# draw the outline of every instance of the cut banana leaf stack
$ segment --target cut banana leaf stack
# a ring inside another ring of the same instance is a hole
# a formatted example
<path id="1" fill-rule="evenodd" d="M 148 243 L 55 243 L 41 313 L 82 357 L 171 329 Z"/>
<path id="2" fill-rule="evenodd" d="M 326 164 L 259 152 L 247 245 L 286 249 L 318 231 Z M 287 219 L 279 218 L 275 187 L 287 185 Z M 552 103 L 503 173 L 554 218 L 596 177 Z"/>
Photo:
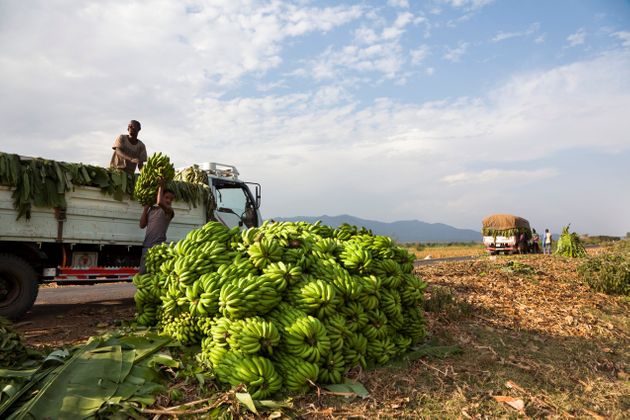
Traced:
<path id="1" fill-rule="evenodd" d="M 558 255 L 574 258 L 582 257 L 586 256 L 586 251 L 580 239 L 578 234 L 574 232 L 569 232 L 569 224 L 563 228 L 561 236 L 558 240 L 557 247 L 555 253 Z"/>
<path id="2" fill-rule="evenodd" d="M 43 159 L 21 157 L 15 154 L 0 153 L 0 184 L 13 189 L 12 195 L 13 205 L 17 212 L 17 219 L 25 218 L 30 219 L 32 206 L 54 208 L 67 208 L 65 193 L 71 191 L 77 186 L 87 186 L 100 188 L 103 194 L 107 194 L 120 201 L 127 197 L 132 197 L 136 180 L 134 176 L 122 171 L 78 163 L 69 163 Z M 176 194 L 176 200 L 183 201 L 194 206 L 215 202 L 207 184 L 173 181 L 168 185 Z M 150 165 L 147 179 L 154 179 L 153 184 L 148 186 L 142 183 L 147 203 L 155 199 L 158 177 L 163 177 L 167 180 L 173 179 L 175 173 L 169 162 L 162 168 L 152 172 Z M 160 154 L 163 163 L 169 158 Z"/>

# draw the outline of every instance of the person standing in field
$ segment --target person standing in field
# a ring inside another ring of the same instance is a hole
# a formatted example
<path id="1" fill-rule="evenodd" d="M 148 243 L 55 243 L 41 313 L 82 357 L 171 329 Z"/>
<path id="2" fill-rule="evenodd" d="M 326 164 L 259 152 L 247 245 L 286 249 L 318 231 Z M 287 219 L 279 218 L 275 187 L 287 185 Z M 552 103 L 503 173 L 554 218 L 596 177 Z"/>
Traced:
<path id="1" fill-rule="evenodd" d="M 537 230 L 533 229 L 532 234 L 532 252 L 537 254 L 538 253 L 540 252 L 540 248 L 539 243 L 540 239 L 539 234 L 535 231 Z"/>
<path id="2" fill-rule="evenodd" d="M 544 254 L 551 254 L 552 240 L 552 236 L 549 230 L 550 229 L 545 229 L 544 240 L 543 248 L 544 250 Z"/>
<path id="3" fill-rule="evenodd" d="M 160 183 L 157 194 L 157 204 L 152 206 L 145 205 L 141 216 L 139 225 L 141 229 L 146 229 L 145 238 L 143 244 L 139 273 L 146 274 L 145 260 L 147 251 L 152 247 L 166 241 L 166 233 L 169 225 L 174 216 L 174 212 L 172 208 L 172 203 L 175 197 L 174 192 L 165 187 L 164 180 L 160 180 Z"/>
<path id="4" fill-rule="evenodd" d="M 147 161 L 147 152 L 144 143 L 138 139 L 138 134 L 141 129 L 141 123 L 135 120 L 131 120 L 128 125 L 128 135 L 122 134 L 117 137 L 113 146 L 114 151 L 110 163 L 111 168 L 122 170 L 132 175 L 135 173 L 137 167 L 142 170 L 143 163 Z"/>

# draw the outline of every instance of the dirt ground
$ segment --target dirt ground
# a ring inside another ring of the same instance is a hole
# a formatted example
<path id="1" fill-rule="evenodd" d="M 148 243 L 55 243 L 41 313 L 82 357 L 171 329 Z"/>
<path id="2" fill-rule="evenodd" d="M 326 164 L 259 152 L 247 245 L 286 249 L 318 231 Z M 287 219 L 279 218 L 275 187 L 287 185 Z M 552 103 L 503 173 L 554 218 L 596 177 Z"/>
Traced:
<path id="1" fill-rule="evenodd" d="M 630 300 L 592 292 L 577 280 L 576 268 L 579 261 L 552 256 L 536 256 L 487 257 L 480 260 L 418 267 L 418 273 L 428 282 L 427 319 L 430 341 L 439 344 L 460 346 L 463 353 L 445 358 L 422 358 L 400 366 L 390 366 L 356 374 L 355 378 L 364 384 L 373 396 L 364 400 L 343 401 L 338 397 L 305 397 L 297 402 L 300 413 L 313 418 L 355 417 L 370 418 L 399 416 L 416 418 L 429 417 L 464 418 L 529 417 L 630 418 Z"/>
<path id="2" fill-rule="evenodd" d="M 133 299 L 117 299 L 91 303 L 47 305 L 35 306 L 31 312 L 21 321 L 16 324 L 16 328 L 22 335 L 28 345 L 39 349 L 58 348 L 83 343 L 92 336 L 98 335 L 118 327 L 133 320 L 135 311 L 135 305 Z"/>
<path id="3" fill-rule="evenodd" d="M 430 344 L 461 347 L 462 353 L 441 358 L 424 357 L 366 371 L 353 371 L 349 376 L 363 383 L 371 395 L 367 398 L 348 398 L 331 394 L 322 389 L 314 389 L 311 394 L 282 399 L 290 408 L 283 409 L 286 415 L 308 418 L 388 418 L 396 416 L 407 418 L 432 417 L 462 418 L 529 417 L 630 418 L 630 299 L 594 293 L 578 281 L 576 270 L 578 261 L 554 256 L 535 256 L 485 257 L 480 260 L 422 266 L 416 272 L 428 282 L 426 317 Z M 124 324 L 134 317 L 133 299 L 82 305 L 70 305 L 53 317 L 42 314 L 17 325 L 29 344 L 38 347 L 58 347 L 79 342 L 91 336 Z M 196 393 L 189 383 L 186 388 L 193 391 L 184 400 L 204 399 L 210 396 Z M 160 398 L 160 409 L 183 403 Z"/>

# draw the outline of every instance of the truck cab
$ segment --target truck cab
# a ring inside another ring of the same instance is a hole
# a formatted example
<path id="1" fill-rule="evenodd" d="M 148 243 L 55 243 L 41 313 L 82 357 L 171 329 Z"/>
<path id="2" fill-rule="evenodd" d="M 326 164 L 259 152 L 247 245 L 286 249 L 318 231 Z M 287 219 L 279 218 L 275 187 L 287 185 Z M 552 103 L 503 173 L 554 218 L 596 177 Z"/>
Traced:
<path id="1" fill-rule="evenodd" d="M 215 200 L 215 208 L 213 211 L 213 219 L 220 222 L 228 227 L 232 227 L 237 226 L 246 228 L 253 227 L 258 227 L 262 222 L 261 216 L 259 211 L 261 196 L 261 187 L 259 183 L 245 182 L 238 179 L 239 174 L 235 166 L 212 162 L 199 165 L 199 168 L 207 173 L 208 177 L 208 182 Z M 248 187 L 253 186 L 253 191 Z"/>

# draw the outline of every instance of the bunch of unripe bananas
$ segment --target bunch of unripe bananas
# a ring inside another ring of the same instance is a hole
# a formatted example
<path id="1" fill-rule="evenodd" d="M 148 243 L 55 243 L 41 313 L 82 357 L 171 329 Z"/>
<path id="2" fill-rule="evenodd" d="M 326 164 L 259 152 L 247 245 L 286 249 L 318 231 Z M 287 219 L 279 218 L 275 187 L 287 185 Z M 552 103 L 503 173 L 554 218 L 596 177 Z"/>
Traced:
<path id="1" fill-rule="evenodd" d="M 158 190 L 160 178 L 167 182 L 172 181 L 175 175 L 175 171 L 173 166 L 170 161 L 169 157 L 158 152 L 149 157 L 147 161 L 144 165 L 136 182 L 134 192 L 135 198 L 143 205 L 152 205 L 156 203 L 156 195 Z"/>
<path id="2" fill-rule="evenodd" d="M 193 231 L 177 243 L 157 246 L 149 250 L 146 259 L 147 274 L 135 276 L 138 322 L 144 325 L 157 325 L 160 330 L 185 344 L 202 344 L 198 359 L 212 368 L 219 380 L 232 385 L 244 384 L 254 399 L 266 397 L 282 389 L 303 393 L 316 383 L 340 383 L 347 372 L 354 367 L 385 363 L 407 351 L 425 336 L 425 326 L 421 310 L 425 283 L 413 273 L 413 256 L 388 238 L 347 225 L 336 228 L 302 222 L 266 222 L 261 226 L 241 231 L 237 228 L 229 229 L 217 222 L 211 222 Z"/>

